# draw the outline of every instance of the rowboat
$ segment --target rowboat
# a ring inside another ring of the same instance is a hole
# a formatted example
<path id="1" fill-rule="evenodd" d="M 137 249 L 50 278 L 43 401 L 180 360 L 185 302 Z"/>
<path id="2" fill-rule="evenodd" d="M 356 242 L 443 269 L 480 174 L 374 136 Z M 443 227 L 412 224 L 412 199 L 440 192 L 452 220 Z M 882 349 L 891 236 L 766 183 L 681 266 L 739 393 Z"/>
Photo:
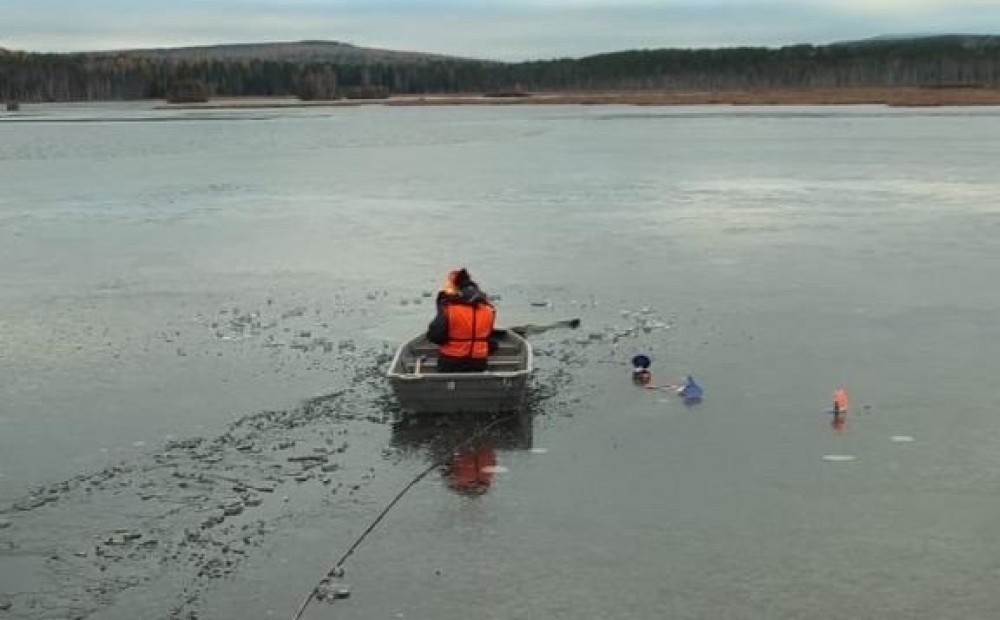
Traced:
<path id="1" fill-rule="evenodd" d="M 438 372 L 437 367 L 437 346 L 422 335 L 412 339 L 399 347 L 388 369 L 387 378 L 400 407 L 405 411 L 416 413 L 488 413 L 516 411 L 525 406 L 529 378 L 533 370 L 533 354 L 531 345 L 525 338 L 510 330 L 497 330 L 498 348 L 489 358 L 487 369 L 481 372 Z"/>

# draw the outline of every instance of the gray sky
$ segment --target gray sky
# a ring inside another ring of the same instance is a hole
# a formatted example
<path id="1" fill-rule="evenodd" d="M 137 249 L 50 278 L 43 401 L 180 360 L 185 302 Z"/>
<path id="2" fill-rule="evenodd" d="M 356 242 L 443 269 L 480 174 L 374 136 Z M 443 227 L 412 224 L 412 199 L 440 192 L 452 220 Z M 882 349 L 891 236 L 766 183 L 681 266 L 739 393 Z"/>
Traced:
<path id="1" fill-rule="evenodd" d="M 641 48 L 758 45 L 775 46 L 798 43 L 823 43 L 881 35 L 955 33 L 1000 34 L 1000 0 L 279 0 L 0 0 L 0 47 L 37 51 L 70 51 L 312 39 L 333 40 L 365 46 L 504 60 L 542 59 Z"/>

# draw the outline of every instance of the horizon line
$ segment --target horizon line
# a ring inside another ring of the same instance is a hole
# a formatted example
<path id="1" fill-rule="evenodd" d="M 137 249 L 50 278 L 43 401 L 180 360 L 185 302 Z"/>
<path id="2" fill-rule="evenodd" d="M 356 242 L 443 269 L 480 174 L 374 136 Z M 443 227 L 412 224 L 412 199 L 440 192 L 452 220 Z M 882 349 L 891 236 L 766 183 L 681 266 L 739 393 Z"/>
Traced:
<path id="1" fill-rule="evenodd" d="M 60 51 L 8 48 L 0 45 L 1 51 L 33 54 L 66 55 L 111 54 L 145 52 L 163 52 L 207 49 L 225 47 L 246 47 L 276 45 L 296 45 L 311 44 L 336 45 L 371 51 L 432 56 L 449 59 L 516 64 L 520 63 L 571 59 L 576 60 L 596 56 L 636 51 L 685 50 L 690 51 L 738 49 L 779 49 L 802 46 L 825 47 L 864 43 L 890 43 L 911 40 L 961 37 L 974 38 L 1000 38 L 1000 34 L 978 34 L 957 32 L 937 33 L 882 35 L 821 43 L 811 42 L 786 43 L 769 45 L 763 44 L 735 44 L 712 46 L 689 46 L 635 47 L 596 52 L 584 55 L 540 57 L 514 61 L 455 55 L 438 52 L 382 47 L 375 47 L 333 39 L 264 40 L 135 47 L 117 48 L 85 49 Z"/>

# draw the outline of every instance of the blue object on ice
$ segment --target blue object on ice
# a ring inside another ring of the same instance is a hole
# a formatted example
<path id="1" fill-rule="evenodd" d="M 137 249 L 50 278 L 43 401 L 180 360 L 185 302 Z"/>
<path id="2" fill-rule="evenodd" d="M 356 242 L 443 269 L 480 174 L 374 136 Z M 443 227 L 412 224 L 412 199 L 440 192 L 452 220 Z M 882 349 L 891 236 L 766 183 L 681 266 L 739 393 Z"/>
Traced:
<path id="1" fill-rule="evenodd" d="M 642 354 L 638 354 L 633 357 L 631 361 L 632 365 L 634 369 L 640 369 L 647 370 L 651 365 L 651 359 L 646 355 Z"/>
<path id="2" fill-rule="evenodd" d="M 685 383 L 679 392 L 680 395 L 686 403 L 694 403 L 699 402 L 703 399 L 704 392 L 703 388 L 699 385 L 691 375 L 688 375 Z"/>

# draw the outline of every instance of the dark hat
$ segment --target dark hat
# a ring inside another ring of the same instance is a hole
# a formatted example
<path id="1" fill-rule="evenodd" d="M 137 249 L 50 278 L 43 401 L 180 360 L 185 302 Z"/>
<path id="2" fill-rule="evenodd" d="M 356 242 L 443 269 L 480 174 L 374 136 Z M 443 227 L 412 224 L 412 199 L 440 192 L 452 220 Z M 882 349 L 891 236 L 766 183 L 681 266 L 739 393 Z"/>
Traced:
<path id="1" fill-rule="evenodd" d="M 472 283 L 472 279 L 466 268 L 462 268 L 458 270 L 453 272 L 453 282 L 458 288 L 462 288 L 471 283 Z"/>

